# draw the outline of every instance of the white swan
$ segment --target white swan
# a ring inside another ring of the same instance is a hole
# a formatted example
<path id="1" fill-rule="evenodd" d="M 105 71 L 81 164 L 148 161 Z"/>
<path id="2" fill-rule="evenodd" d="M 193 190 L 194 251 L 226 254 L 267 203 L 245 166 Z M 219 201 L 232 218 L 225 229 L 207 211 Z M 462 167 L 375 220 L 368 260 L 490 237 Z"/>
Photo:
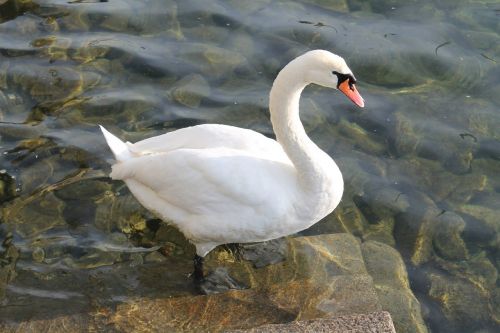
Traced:
<path id="1" fill-rule="evenodd" d="M 333 211 L 340 201 L 343 191 L 343 181 L 341 172 L 333 160 L 309 139 L 299 118 L 299 101 L 302 90 L 311 83 L 340 90 L 356 104 L 363 108 L 364 102 L 355 87 L 355 78 L 342 57 L 323 50 L 314 50 L 296 58 L 280 71 L 270 92 L 270 107 L 271 119 L 277 142 L 254 131 L 225 125 L 208 124 L 184 128 L 132 144 L 123 142 L 101 126 L 103 134 L 117 161 L 112 167 L 111 178 L 123 180 L 140 203 L 161 218 L 174 224 L 196 246 L 195 277 L 203 279 L 202 258 L 216 246 L 227 243 L 261 242 L 285 236 L 306 229 Z"/>

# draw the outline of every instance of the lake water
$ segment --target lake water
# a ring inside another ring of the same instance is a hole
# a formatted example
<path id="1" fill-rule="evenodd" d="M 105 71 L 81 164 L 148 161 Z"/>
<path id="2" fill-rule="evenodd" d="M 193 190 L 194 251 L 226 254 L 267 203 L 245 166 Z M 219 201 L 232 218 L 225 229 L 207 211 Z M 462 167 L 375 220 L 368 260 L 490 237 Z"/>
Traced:
<path id="1" fill-rule="evenodd" d="M 500 237 L 500 3 L 496 0 L 368 0 L 236 1 L 112 0 L 106 1 L 0 0 L 0 197 L 1 207 L 0 240 L 5 244 L 0 256 L 0 316 L 16 322 L 86 311 L 102 305 L 113 304 L 138 295 L 171 297 L 195 294 L 188 276 L 194 248 L 174 229 L 159 222 L 134 200 L 122 182 L 107 179 L 112 157 L 96 125 L 101 124 L 120 137 L 133 142 L 171 130 L 202 123 L 220 123 L 250 128 L 272 137 L 267 107 L 269 90 L 276 73 L 290 60 L 310 49 L 327 49 L 344 57 L 358 79 L 358 87 L 367 105 L 359 110 L 340 94 L 320 87 L 308 87 L 301 102 L 301 117 L 311 138 L 337 161 L 346 181 L 346 191 L 336 213 L 301 234 L 305 236 L 348 231 L 363 240 L 376 240 L 397 248 L 405 260 L 413 292 L 419 300 L 427 327 L 433 332 L 493 332 L 500 321 L 500 292 L 498 280 Z"/>

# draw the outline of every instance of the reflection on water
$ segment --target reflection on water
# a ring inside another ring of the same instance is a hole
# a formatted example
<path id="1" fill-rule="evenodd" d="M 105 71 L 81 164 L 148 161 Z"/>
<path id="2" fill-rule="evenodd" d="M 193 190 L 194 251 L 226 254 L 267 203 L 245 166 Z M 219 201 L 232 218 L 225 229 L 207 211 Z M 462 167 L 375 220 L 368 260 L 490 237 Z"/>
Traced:
<path id="1" fill-rule="evenodd" d="M 272 136 L 267 110 L 267 95 L 274 76 L 287 61 L 309 49 L 324 48 L 344 56 L 357 76 L 367 107 L 360 112 L 339 95 L 318 87 L 307 88 L 302 101 L 302 118 L 311 137 L 337 160 L 346 181 L 346 192 L 336 213 L 303 233 L 307 236 L 347 231 L 364 240 L 374 240 L 393 246 L 403 255 L 414 295 L 419 299 L 427 326 L 436 332 L 493 330 L 500 319 L 500 294 L 497 281 L 499 264 L 500 138 L 499 93 L 499 5 L 497 1 L 451 0 L 401 1 L 391 0 L 214 1 L 127 1 L 0 0 L 0 200 L 2 204 L 0 268 L 0 314 L 14 321 L 76 313 L 138 297 L 190 296 L 194 291 L 187 276 L 194 250 L 178 232 L 155 219 L 134 200 L 122 182 L 108 180 L 110 154 L 96 125 L 100 123 L 129 142 L 190 125 L 211 122 L 242 126 Z M 254 278 L 252 286 L 265 283 Z"/>

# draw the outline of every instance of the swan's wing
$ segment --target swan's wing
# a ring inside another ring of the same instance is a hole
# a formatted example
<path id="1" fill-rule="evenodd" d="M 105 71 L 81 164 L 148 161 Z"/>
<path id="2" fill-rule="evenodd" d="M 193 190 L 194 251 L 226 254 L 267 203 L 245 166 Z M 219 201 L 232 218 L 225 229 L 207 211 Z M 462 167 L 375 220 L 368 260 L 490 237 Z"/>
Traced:
<path id="1" fill-rule="evenodd" d="M 251 130 L 231 126 L 215 124 L 206 124 L 196 126 L 188 127 L 140 141 L 134 144 L 128 143 L 128 147 L 134 154 L 139 156 L 157 153 L 163 153 L 181 149 L 190 149 L 225 148 L 246 151 L 255 154 L 259 154 L 265 158 L 287 161 L 288 158 L 278 143 L 274 140 L 270 139 L 259 133 Z"/>
<path id="2" fill-rule="evenodd" d="M 148 188 L 164 201 L 180 210 L 184 216 L 203 216 L 207 219 L 234 215 L 235 217 L 245 215 L 276 217 L 289 210 L 292 199 L 296 192 L 295 170 L 288 164 L 253 156 L 240 151 L 223 148 L 211 149 L 182 149 L 164 153 L 141 156 L 116 164 L 111 175 L 115 179 L 133 179 Z"/>

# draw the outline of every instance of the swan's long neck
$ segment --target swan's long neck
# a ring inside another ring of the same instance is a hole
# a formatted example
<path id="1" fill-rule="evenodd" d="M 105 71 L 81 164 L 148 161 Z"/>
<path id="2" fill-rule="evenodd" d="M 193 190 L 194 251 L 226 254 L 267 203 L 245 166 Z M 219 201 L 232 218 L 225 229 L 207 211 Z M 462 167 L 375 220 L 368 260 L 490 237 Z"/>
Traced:
<path id="1" fill-rule="evenodd" d="M 324 193 L 329 191 L 342 193 L 343 189 L 342 176 L 334 161 L 313 142 L 307 135 L 299 117 L 299 102 L 302 91 L 308 84 L 301 73 L 300 64 L 292 62 L 280 72 L 273 85 L 270 95 L 270 106 L 271 120 L 276 137 L 297 170 L 300 189 L 308 195 L 318 196 L 326 194 L 335 206 L 341 197 L 331 198 L 339 193 Z M 340 183 L 338 190 L 332 191 L 333 183 Z"/>

